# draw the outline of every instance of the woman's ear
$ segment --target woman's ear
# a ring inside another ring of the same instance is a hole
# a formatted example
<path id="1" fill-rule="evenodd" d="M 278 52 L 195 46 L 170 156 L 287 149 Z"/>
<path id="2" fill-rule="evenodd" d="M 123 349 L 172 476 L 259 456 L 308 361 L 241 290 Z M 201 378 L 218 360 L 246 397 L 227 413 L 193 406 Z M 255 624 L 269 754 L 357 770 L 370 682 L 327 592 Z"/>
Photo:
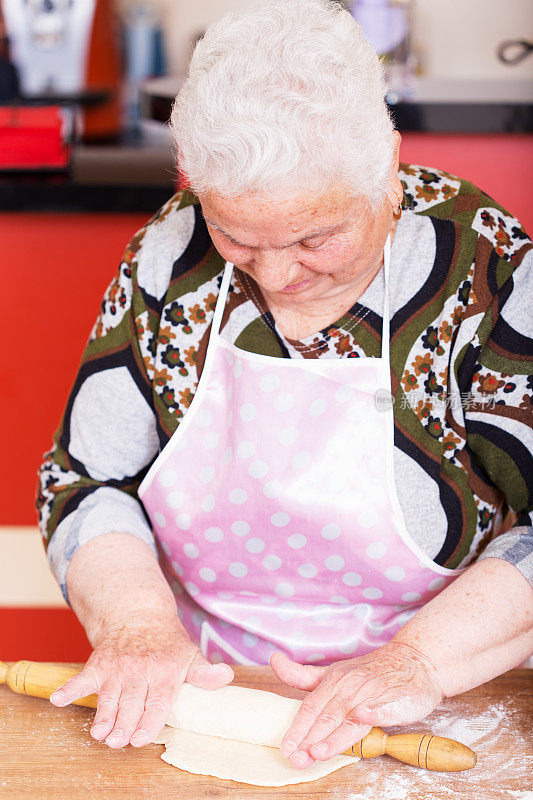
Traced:
<path id="1" fill-rule="evenodd" d="M 396 129 L 393 133 L 393 156 L 389 173 L 387 195 L 393 212 L 396 212 L 401 204 L 403 196 L 403 188 L 398 174 L 400 157 L 400 148 L 402 137 Z"/>
<path id="2" fill-rule="evenodd" d="M 396 129 L 393 133 L 393 142 L 394 154 L 391 166 L 391 172 L 396 176 L 399 168 L 400 152 L 400 147 L 402 139 L 401 134 Z"/>

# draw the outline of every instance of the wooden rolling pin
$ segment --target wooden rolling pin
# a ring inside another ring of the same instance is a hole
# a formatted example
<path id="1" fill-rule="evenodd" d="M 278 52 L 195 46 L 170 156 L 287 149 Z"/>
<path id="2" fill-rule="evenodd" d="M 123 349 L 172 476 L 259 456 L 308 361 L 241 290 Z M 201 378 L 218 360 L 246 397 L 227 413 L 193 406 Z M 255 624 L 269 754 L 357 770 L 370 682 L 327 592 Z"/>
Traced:
<path id="1" fill-rule="evenodd" d="M 474 768 L 478 757 L 471 749 L 456 741 L 424 732 L 389 735 L 379 728 L 373 728 L 364 738 L 344 754 L 367 758 L 371 758 L 385 754 L 405 763 L 433 771 L 457 772 Z M 0 684 L 5 683 L 15 692 L 42 698 L 49 699 L 51 694 L 80 671 L 79 669 L 44 663 L 25 661 L 19 661 L 10 666 L 0 661 Z M 91 708 L 97 708 L 97 695 L 93 694 L 86 697 L 74 700 L 73 704 Z"/>

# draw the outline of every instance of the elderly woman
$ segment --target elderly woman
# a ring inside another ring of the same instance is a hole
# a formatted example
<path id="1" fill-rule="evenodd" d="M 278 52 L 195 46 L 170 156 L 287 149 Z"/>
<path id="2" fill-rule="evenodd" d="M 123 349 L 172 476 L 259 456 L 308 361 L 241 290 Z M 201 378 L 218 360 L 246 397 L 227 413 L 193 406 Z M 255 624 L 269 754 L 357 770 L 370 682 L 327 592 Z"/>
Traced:
<path id="1" fill-rule="evenodd" d="M 191 187 L 176 194 L 131 241 L 102 305 L 52 449 L 42 465 L 39 505 L 50 565 L 94 648 L 85 668 L 51 698 L 59 706 L 96 691 L 100 697 L 91 735 L 113 747 L 146 745 L 165 723 L 174 691 L 185 681 L 208 689 L 232 680 L 231 663 L 270 664 L 281 681 L 309 692 L 281 747 L 297 768 L 341 752 L 365 735 L 372 724 L 399 725 L 422 719 L 442 701 L 523 662 L 533 648 L 530 399 L 528 320 L 524 304 L 532 245 L 519 222 L 473 185 L 435 169 L 399 165 L 399 139 L 386 108 L 381 64 L 347 11 L 325 0 L 264 3 L 260 9 L 222 18 L 198 43 L 172 115 L 179 165 Z M 515 525 L 502 534 L 502 518 L 513 510 Z"/>

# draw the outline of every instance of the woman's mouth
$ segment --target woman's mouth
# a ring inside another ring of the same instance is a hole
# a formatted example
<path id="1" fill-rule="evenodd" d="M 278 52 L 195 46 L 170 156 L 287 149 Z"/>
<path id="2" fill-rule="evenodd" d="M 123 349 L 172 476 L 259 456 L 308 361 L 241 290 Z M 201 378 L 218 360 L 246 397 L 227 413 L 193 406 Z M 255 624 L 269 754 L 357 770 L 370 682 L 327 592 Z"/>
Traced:
<path id="1" fill-rule="evenodd" d="M 311 283 L 311 279 L 310 279 L 303 282 L 296 284 L 286 286 L 282 291 L 285 293 L 289 293 L 299 291 L 307 286 Z"/>

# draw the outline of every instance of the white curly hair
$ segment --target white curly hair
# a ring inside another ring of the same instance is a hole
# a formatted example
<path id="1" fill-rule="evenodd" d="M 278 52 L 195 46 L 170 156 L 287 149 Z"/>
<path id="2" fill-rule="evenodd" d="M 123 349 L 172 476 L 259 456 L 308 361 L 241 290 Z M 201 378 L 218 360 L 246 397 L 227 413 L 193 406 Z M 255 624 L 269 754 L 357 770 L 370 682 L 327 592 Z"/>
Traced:
<path id="1" fill-rule="evenodd" d="M 185 82 L 174 102 L 171 119 L 178 165 L 196 194 L 214 192 L 232 197 L 251 192 L 263 195 L 306 191 L 321 193 L 340 184 L 355 196 L 364 195 L 373 207 L 383 202 L 394 151 L 394 127 L 384 99 L 386 89 L 382 66 L 375 51 L 363 38 L 361 28 L 342 6 L 329 0 L 268 0 L 255 9 L 228 13 L 211 25 L 195 47 Z"/>

